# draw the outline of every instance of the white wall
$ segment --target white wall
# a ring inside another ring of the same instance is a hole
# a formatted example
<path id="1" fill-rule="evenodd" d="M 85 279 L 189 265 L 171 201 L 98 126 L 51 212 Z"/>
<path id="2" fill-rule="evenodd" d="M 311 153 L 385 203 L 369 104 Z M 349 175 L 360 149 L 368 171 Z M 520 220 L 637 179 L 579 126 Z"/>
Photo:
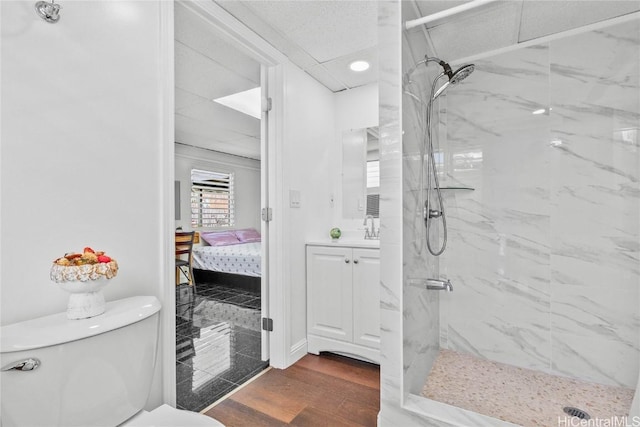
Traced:
<path id="1" fill-rule="evenodd" d="M 163 184 L 161 132 L 160 18 L 160 1 L 122 2 L 101 1 L 65 3 L 57 24 L 47 23 L 37 16 L 32 2 L 2 2 L 1 6 L 2 24 L 2 63 L 1 196 L 1 321 L 4 325 L 65 310 L 68 296 L 48 279 L 52 260 L 70 251 L 80 251 L 86 245 L 105 251 L 117 259 L 121 270 L 104 291 L 107 301 L 134 295 L 154 295 L 162 299 L 163 271 L 162 189 Z M 151 400 L 159 400 L 158 385 Z M 162 378 L 156 377 L 156 385 L 162 384 Z"/>
<path id="2" fill-rule="evenodd" d="M 260 211 L 260 161 L 208 150 L 176 144 L 175 149 L 175 180 L 180 180 L 181 219 L 175 221 L 176 227 L 181 226 L 186 230 L 191 230 L 190 217 L 190 200 L 189 196 L 191 183 L 190 178 L 191 169 L 198 169 L 223 172 L 234 173 L 235 221 L 234 228 L 254 228 L 259 231 L 261 226 Z"/>
<path id="3" fill-rule="evenodd" d="M 306 292 L 305 243 L 311 240 L 329 239 L 329 230 L 336 225 L 346 230 L 363 229 L 362 220 L 346 220 L 342 218 L 341 194 L 342 180 L 342 130 L 376 126 L 378 122 L 378 100 L 377 85 L 370 85 L 348 91 L 334 94 L 292 64 L 286 64 L 284 70 L 283 124 L 284 133 L 282 143 L 275 155 L 282 158 L 275 163 L 279 173 L 277 188 L 281 191 L 282 215 L 281 221 L 283 245 L 281 251 L 271 256 L 281 257 L 284 295 L 283 302 L 288 309 L 288 317 L 283 320 L 288 330 L 285 345 L 288 358 L 282 367 L 289 365 L 306 353 Z M 300 192 L 301 204 L 299 208 L 290 207 L 290 191 Z M 360 231 L 351 231 L 355 235 L 361 236 Z M 273 215 L 281 214 L 276 210 Z"/>
<path id="4" fill-rule="evenodd" d="M 336 162 L 331 181 L 335 189 L 335 205 L 333 221 L 343 232 L 343 238 L 360 238 L 364 236 L 363 214 L 362 219 L 353 219 L 347 218 L 343 215 L 342 170 L 342 135 L 344 131 L 352 129 L 360 129 L 378 126 L 378 82 L 334 94 L 335 100 L 335 127 L 334 148 L 340 161 Z"/>
<path id="5" fill-rule="evenodd" d="M 334 173 L 335 148 L 332 143 L 334 135 L 334 97 L 332 93 L 294 65 L 284 64 L 283 109 L 283 135 L 277 152 L 270 155 L 279 156 L 275 165 L 280 175 L 276 185 L 281 193 L 280 212 L 275 206 L 274 215 L 281 225 L 282 251 L 271 256 L 281 257 L 284 303 L 288 310 L 288 318 L 283 319 L 288 332 L 285 344 L 287 354 L 296 353 L 284 362 L 288 365 L 306 353 L 306 300 L 305 245 L 307 241 L 326 236 L 332 226 L 333 209 L 330 203 L 330 198 L 333 188 L 329 179 Z M 299 209 L 289 207 L 289 190 L 299 191 L 301 202 Z"/>

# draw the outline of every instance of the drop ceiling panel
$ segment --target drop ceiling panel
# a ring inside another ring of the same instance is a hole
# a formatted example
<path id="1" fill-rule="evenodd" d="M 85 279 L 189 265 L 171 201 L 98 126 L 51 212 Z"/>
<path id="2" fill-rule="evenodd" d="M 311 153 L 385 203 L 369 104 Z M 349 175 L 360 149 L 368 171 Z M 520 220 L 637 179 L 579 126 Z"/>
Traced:
<path id="1" fill-rule="evenodd" d="M 521 42 L 583 26 L 640 10 L 640 1 L 588 1 L 568 1 L 525 1 L 522 10 L 522 22 L 519 40 Z"/>
<path id="2" fill-rule="evenodd" d="M 208 99 L 212 99 L 251 89 L 257 86 L 255 82 L 251 80 L 241 76 L 182 43 L 176 41 L 175 46 L 175 73 L 176 87 L 201 96 Z"/>
<path id="3" fill-rule="evenodd" d="M 377 45 L 377 1 L 258 1 L 244 2 L 266 22 L 288 38 L 292 40 L 319 62 L 324 62 L 361 50 L 372 47 Z"/>
<path id="4" fill-rule="evenodd" d="M 347 89 L 347 86 L 343 82 L 344 79 L 340 76 L 333 75 L 324 67 L 317 65 L 309 68 L 306 71 L 309 75 L 321 84 L 333 92 L 338 92 Z"/>
<path id="5" fill-rule="evenodd" d="M 463 1 L 447 0 L 416 0 L 412 2 L 417 6 L 418 16 L 416 17 L 422 17 L 432 15 L 441 11 L 455 7 L 459 6 L 462 4 L 467 3 L 472 0 Z M 407 15 L 407 19 L 414 19 L 408 16 Z M 413 15 L 413 8 L 411 8 L 411 12 Z M 404 9 L 410 9 L 405 6 Z"/>
<path id="6" fill-rule="evenodd" d="M 218 1 L 216 3 L 253 31 L 264 39 L 290 59 L 294 63 L 302 69 L 305 70 L 309 67 L 317 64 L 317 61 L 306 52 L 292 39 L 275 28 L 262 16 L 255 10 L 248 6 L 256 2 L 232 1 Z M 264 2 L 270 5 L 276 2 Z"/>
<path id="7" fill-rule="evenodd" d="M 377 48 L 372 48 L 345 56 L 322 64 L 309 70 L 309 74 L 313 72 L 314 68 L 323 67 L 332 75 L 341 75 L 343 79 L 343 83 L 349 88 L 353 88 L 378 81 L 378 55 Z M 356 60 L 364 60 L 369 62 L 370 66 L 368 70 L 361 72 L 355 72 L 349 69 L 349 64 Z"/>
<path id="8" fill-rule="evenodd" d="M 210 102 L 209 100 L 203 97 L 196 94 L 191 93 L 179 88 L 175 88 L 175 110 L 179 111 L 184 108 L 203 103 Z"/>
<path id="9" fill-rule="evenodd" d="M 180 109 L 177 114 L 199 121 L 219 130 L 221 129 L 230 130 L 236 133 L 248 136 L 259 137 L 260 133 L 260 120 L 217 103 L 213 102 L 204 102 Z"/>
<path id="10" fill-rule="evenodd" d="M 202 135 L 188 131 L 176 131 L 176 141 L 181 143 L 215 151 L 256 159 L 260 159 L 260 142 L 249 139 L 240 139 L 229 142 L 219 141 L 214 140 Z"/>
<path id="11" fill-rule="evenodd" d="M 248 135 L 231 130 L 212 126 L 205 122 L 178 114 L 175 115 L 176 129 L 176 135 L 179 132 L 186 132 L 218 142 L 228 142 L 230 141 L 246 139 Z M 177 142 L 190 143 L 189 141 L 177 140 Z"/>
<path id="12" fill-rule="evenodd" d="M 457 15 L 454 20 L 450 20 L 446 23 L 427 29 L 433 43 L 438 52 L 439 58 L 448 62 L 453 62 L 458 59 L 497 49 L 517 43 L 518 37 L 522 2 L 518 1 L 502 2 L 493 3 L 486 7 L 482 7 L 470 13 Z"/>

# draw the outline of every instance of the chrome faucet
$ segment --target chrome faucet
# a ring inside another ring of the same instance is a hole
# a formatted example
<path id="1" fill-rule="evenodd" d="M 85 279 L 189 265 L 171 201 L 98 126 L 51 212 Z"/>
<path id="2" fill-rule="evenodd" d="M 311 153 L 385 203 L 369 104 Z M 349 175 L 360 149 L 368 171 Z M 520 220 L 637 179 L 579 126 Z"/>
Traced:
<path id="1" fill-rule="evenodd" d="M 365 239 L 376 239 L 378 238 L 378 234 L 375 229 L 375 221 L 373 216 L 371 215 L 366 215 L 364 220 L 363 225 L 365 225 Z M 370 218 L 371 220 L 371 229 L 367 228 L 367 223 Z"/>
<path id="2" fill-rule="evenodd" d="M 445 280 L 435 279 L 409 278 L 409 284 L 413 286 L 425 286 L 429 290 L 441 290 L 449 292 L 453 292 L 453 287 L 449 279 Z"/>
<path id="3" fill-rule="evenodd" d="M 434 290 L 443 290 L 448 292 L 452 292 L 453 291 L 453 287 L 450 281 L 451 280 L 427 279 L 427 286 L 426 284 L 427 289 Z"/>

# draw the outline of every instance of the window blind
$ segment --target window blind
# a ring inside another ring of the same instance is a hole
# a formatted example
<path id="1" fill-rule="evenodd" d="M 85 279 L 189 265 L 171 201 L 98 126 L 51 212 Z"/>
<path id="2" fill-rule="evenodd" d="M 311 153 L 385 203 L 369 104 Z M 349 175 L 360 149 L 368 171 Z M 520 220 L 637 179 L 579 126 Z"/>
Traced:
<path id="1" fill-rule="evenodd" d="M 367 161 L 367 192 L 366 215 L 371 215 L 375 218 L 379 218 L 379 197 L 380 175 L 380 171 L 379 160 Z"/>
<path id="2" fill-rule="evenodd" d="M 219 228 L 230 227 L 234 225 L 234 178 L 233 173 L 225 173 L 193 169 L 191 172 L 191 222 L 193 228 Z"/>

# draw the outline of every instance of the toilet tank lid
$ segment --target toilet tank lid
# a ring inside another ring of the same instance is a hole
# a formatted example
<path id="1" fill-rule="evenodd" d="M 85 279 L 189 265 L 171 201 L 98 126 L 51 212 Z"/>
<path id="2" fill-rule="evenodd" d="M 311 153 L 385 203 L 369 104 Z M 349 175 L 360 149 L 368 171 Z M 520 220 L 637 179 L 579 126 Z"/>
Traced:
<path id="1" fill-rule="evenodd" d="M 86 319 L 76 320 L 68 320 L 65 312 L 29 320 L 0 327 L 0 352 L 5 353 L 21 351 L 51 346 L 82 339 L 97 335 L 141 321 L 159 312 L 161 305 L 157 298 L 153 296 L 136 296 L 106 303 L 106 311 L 101 315 Z"/>

